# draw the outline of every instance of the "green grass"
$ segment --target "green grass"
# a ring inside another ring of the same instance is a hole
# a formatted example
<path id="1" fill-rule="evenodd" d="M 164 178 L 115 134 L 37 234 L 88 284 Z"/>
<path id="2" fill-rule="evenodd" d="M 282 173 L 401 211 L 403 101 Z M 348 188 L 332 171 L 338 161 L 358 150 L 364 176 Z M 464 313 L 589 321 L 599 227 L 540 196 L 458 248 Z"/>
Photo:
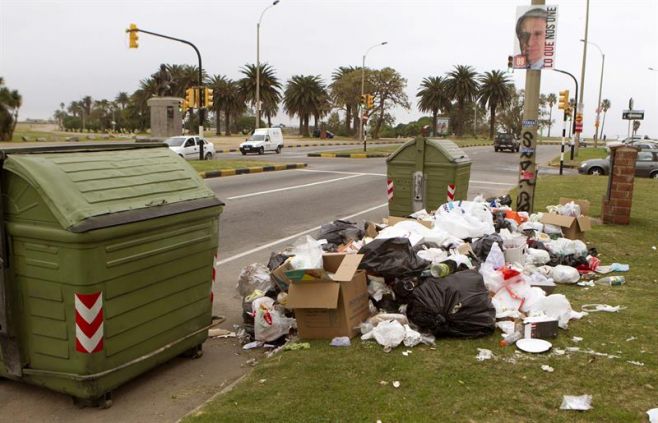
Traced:
<path id="1" fill-rule="evenodd" d="M 585 421 L 608 422 L 645 421 L 645 411 L 657 406 L 658 373 L 656 312 L 658 252 L 650 248 L 658 243 L 658 211 L 656 207 L 658 184 L 654 180 L 636 179 L 633 205 L 632 224 L 628 226 L 595 225 L 587 235 L 588 242 L 597 248 L 603 263 L 621 262 L 630 264 L 631 270 L 626 276 L 627 284 L 621 287 L 597 287 L 586 289 L 575 286 L 557 286 L 556 293 L 564 293 L 577 311 L 583 303 L 603 303 L 628 307 L 619 313 L 593 313 L 579 321 L 571 321 L 568 331 L 561 330 L 552 345 L 561 348 L 575 345 L 570 339 L 574 336 L 583 337 L 578 347 L 621 356 L 618 360 L 575 353 L 563 356 L 515 354 L 514 347 L 498 347 L 499 334 L 475 340 L 441 339 L 433 350 L 425 346 L 416 347 L 408 357 L 402 356 L 403 346 L 387 354 L 375 342 L 361 342 L 357 337 L 350 348 L 335 349 L 328 346 L 329 341 L 313 341 L 311 350 L 284 352 L 269 359 L 264 358 L 239 386 L 210 403 L 185 422 L 252 422 L 269 421 L 304 422 L 344 421 L 355 422 L 414 422 L 437 421 L 536 422 L 541 421 L 562 422 Z M 590 216 L 600 217 L 600 202 L 606 188 L 607 178 L 583 176 L 544 176 L 538 180 L 535 204 L 537 210 L 558 202 L 560 195 L 588 199 L 592 202 Z M 588 412 L 559 411 L 562 395 L 577 395 L 592 394 L 594 408 Z M 491 349 L 498 359 L 482 362 L 475 361 L 478 347 Z M 539 368 L 543 363 L 555 368 L 555 373 L 546 373 Z M 400 389 L 394 389 L 390 383 L 395 380 L 402 382 Z M 627 360 L 646 363 L 643 367 L 628 364 Z M 638 339 L 626 341 L 631 335 Z M 515 358 L 516 364 L 506 361 Z"/>
<path id="2" fill-rule="evenodd" d="M 229 169 L 234 169 L 251 167 L 272 166 L 277 163 L 254 160 L 208 160 L 206 161 L 194 160 L 189 162 L 198 172 L 214 170 Z"/>
<path id="3" fill-rule="evenodd" d="M 47 141 L 52 142 L 60 142 L 65 140 L 70 137 L 77 137 L 81 142 L 86 141 L 115 141 L 119 140 L 124 141 L 131 141 L 131 138 L 123 138 L 115 137 L 103 138 L 103 134 L 98 133 L 96 134 L 87 134 L 60 132 L 38 131 L 22 128 L 19 126 L 14 133 L 12 138 L 12 142 L 23 142 L 23 137 L 26 137 L 28 141 L 35 141 L 39 138 L 43 138 Z M 92 140 L 88 139 L 88 135 L 94 138 Z"/>
<path id="4" fill-rule="evenodd" d="M 610 153 L 604 148 L 583 148 L 579 149 L 578 157 L 574 157 L 574 160 L 569 160 L 570 156 L 570 150 L 568 146 L 565 146 L 564 158 L 565 156 L 564 165 L 566 167 L 579 167 L 580 163 L 587 160 L 594 159 L 605 158 Z M 560 162 L 560 157 L 559 155 L 552 159 L 549 163 L 550 166 L 559 166 Z"/>

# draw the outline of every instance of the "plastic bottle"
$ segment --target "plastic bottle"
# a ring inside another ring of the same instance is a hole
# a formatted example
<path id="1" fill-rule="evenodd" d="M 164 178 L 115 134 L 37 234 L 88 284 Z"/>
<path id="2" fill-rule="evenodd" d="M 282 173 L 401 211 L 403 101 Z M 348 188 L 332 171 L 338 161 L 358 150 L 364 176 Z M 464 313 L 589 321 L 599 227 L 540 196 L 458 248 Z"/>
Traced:
<path id="1" fill-rule="evenodd" d="M 611 286 L 620 286 L 624 284 L 625 282 L 625 277 L 623 276 L 609 276 L 597 280 L 594 282 L 598 285 Z"/>
<path id="2" fill-rule="evenodd" d="M 500 346 L 503 347 L 514 344 L 516 341 L 520 340 L 523 336 L 523 322 L 520 320 L 516 320 L 515 323 L 514 332 L 505 336 L 499 343 Z"/>
<path id="3" fill-rule="evenodd" d="M 437 263 L 431 265 L 431 275 L 436 278 L 441 278 L 447 276 L 451 273 L 450 268 L 446 263 Z"/>

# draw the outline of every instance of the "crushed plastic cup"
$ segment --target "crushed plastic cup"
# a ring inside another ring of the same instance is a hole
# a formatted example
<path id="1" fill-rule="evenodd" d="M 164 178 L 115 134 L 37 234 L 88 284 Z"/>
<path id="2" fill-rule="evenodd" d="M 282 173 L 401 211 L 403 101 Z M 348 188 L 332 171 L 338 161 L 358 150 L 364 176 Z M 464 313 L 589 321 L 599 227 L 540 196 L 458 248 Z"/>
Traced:
<path id="1" fill-rule="evenodd" d="M 561 410 L 573 410 L 584 411 L 592 409 L 592 405 L 591 404 L 592 400 L 592 396 L 588 395 L 574 396 L 564 395 L 562 403 L 560 407 Z"/>

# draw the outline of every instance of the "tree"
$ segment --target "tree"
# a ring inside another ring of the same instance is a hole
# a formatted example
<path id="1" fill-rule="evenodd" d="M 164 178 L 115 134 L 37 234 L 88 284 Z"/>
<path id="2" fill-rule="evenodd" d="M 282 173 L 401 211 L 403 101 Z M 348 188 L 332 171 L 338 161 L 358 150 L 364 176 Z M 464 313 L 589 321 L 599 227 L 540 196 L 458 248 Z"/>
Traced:
<path id="1" fill-rule="evenodd" d="M 220 75 L 214 75 L 210 81 L 210 86 L 214 89 L 213 102 L 213 109 L 216 114 L 216 134 L 220 135 L 220 125 L 219 118 L 221 113 L 224 112 L 225 131 L 225 135 L 231 135 L 231 119 L 237 119 L 246 109 L 245 100 L 240 89 L 239 83 L 224 76 Z"/>
<path id="2" fill-rule="evenodd" d="M 341 66 L 332 73 L 332 82 L 329 86 L 332 100 L 336 106 L 345 110 L 345 129 L 349 135 L 351 132 L 351 126 L 352 116 L 356 111 L 358 107 L 360 91 L 360 80 L 358 86 L 356 83 L 356 72 L 358 71 L 360 79 L 360 67 L 346 66 Z"/>
<path id="3" fill-rule="evenodd" d="M 440 77 L 427 77 L 423 79 L 417 95 L 420 99 L 418 103 L 418 109 L 422 112 L 430 112 L 432 116 L 431 124 L 432 128 L 432 135 L 436 137 L 437 120 L 439 112 L 446 113 L 450 108 L 452 104 L 446 90 L 445 78 Z"/>
<path id="4" fill-rule="evenodd" d="M 115 97 L 115 101 L 120 107 L 122 111 L 125 110 L 125 109 L 129 102 L 129 96 L 127 92 L 119 92 L 117 96 Z"/>
<path id="5" fill-rule="evenodd" d="M 199 77 L 198 66 L 192 65 L 180 65 L 175 64 L 171 65 L 166 65 L 167 69 L 171 75 L 172 79 L 171 86 L 171 92 L 173 97 L 184 97 L 185 91 L 188 88 L 199 85 Z M 207 71 L 203 70 L 202 73 L 202 85 L 208 78 Z M 157 85 L 156 89 L 153 93 L 154 96 L 157 92 Z M 149 79 L 153 79 L 151 76 Z"/>
<path id="6" fill-rule="evenodd" d="M 524 90 L 518 90 L 513 86 L 510 87 L 511 96 L 511 100 L 498 115 L 500 124 L 505 131 L 514 134 L 515 136 L 520 137 L 522 129 L 522 119 L 524 104 Z"/>
<path id="7" fill-rule="evenodd" d="M 375 96 L 374 102 L 376 106 L 371 112 L 371 116 L 377 115 L 376 122 L 372 131 L 372 139 L 378 139 L 380 129 L 386 118 L 386 112 L 396 106 L 400 106 L 406 109 L 410 108 L 408 97 L 405 91 L 407 80 L 400 75 L 394 68 L 387 67 L 380 70 L 372 71 L 369 77 L 369 82 L 372 87 L 371 93 Z"/>
<path id="8" fill-rule="evenodd" d="M 326 89 L 319 76 L 311 75 L 294 75 L 288 82 L 284 94 L 284 107 L 289 116 L 298 116 L 300 120 L 300 135 L 309 137 L 309 115 L 319 113 L 322 106 L 322 102 L 326 100 L 327 96 Z"/>
<path id="9" fill-rule="evenodd" d="M 557 97 L 554 93 L 550 93 L 547 97 L 547 102 L 549 107 L 549 111 L 548 132 L 548 137 L 550 137 L 552 124 L 553 124 L 552 115 L 552 110 L 553 106 L 557 103 Z"/>
<path id="10" fill-rule="evenodd" d="M 479 79 L 479 102 L 481 106 L 489 108 L 490 117 L 489 138 L 493 140 L 496 123 L 496 109 L 500 106 L 504 107 L 510 102 L 512 97 L 511 92 L 511 84 L 509 79 L 505 72 L 497 70 L 493 70 L 484 73 Z"/>
<path id="11" fill-rule="evenodd" d="M 22 97 L 17 90 L 11 90 L 4 85 L 4 79 L 0 76 L 0 140 L 5 141 L 11 141 L 18 119 L 19 110 L 22 105 Z"/>
<path id="12" fill-rule="evenodd" d="M 276 76 L 273 68 L 267 64 L 261 64 L 260 69 L 259 82 L 260 88 L 259 92 L 262 105 L 261 108 L 267 118 L 268 123 L 268 127 L 271 127 L 271 118 L 278 112 L 279 104 L 281 101 L 281 84 Z M 255 108 L 256 96 L 256 65 L 252 64 L 248 64 L 243 66 L 240 70 L 244 76 L 239 82 L 242 95 L 251 106 Z"/>
<path id="13" fill-rule="evenodd" d="M 456 134 L 461 137 L 464 133 L 464 107 L 467 101 L 473 101 L 476 97 L 478 93 L 478 83 L 476 79 L 477 74 L 471 66 L 461 65 L 456 65 L 454 69 L 447 74 L 446 85 L 446 89 L 449 96 L 453 99 L 457 101 L 457 120 L 454 126 Z"/>
<path id="14" fill-rule="evenodd" d="M 603 111 L 603 118 L 601 128 L 601 138 L 604 139 L 603 131 L 605 122 L 606 115 L 608 110 L 611 106 L 611 103 L 609 99 L 603 99 L 601 103 L 601 107 Z"/>

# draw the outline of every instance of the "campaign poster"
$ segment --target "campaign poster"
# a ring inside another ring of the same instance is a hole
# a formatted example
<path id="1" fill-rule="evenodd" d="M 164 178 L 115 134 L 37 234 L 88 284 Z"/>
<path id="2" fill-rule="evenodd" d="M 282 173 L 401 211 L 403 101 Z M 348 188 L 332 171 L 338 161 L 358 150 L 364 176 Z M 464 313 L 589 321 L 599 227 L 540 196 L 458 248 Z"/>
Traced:
<path id="1" fill-rule="evenodd" d="M 517 6 L 516 25 L 514 44 L 513 69 L 532 69 L 537 70 L 555 68 L 557 25 L 558 7 L 554 5 Z"/>

